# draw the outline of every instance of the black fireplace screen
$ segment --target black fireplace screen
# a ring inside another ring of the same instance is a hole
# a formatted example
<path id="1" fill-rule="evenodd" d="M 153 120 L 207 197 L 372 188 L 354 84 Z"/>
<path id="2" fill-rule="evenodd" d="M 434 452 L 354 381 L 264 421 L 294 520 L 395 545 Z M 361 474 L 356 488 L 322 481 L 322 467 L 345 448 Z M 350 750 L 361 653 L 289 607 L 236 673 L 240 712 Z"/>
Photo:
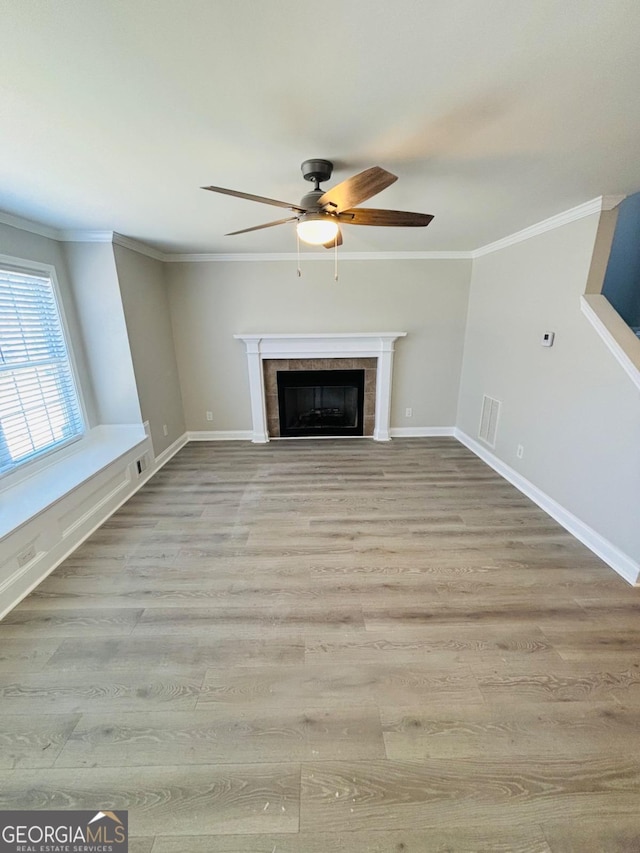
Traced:
<path id="1" fill-rule="evenodd" d="M 311 371 L 277 371 L 280 436 L 347 435 L 363 435 L 364 370 L 315 370 Z"/>

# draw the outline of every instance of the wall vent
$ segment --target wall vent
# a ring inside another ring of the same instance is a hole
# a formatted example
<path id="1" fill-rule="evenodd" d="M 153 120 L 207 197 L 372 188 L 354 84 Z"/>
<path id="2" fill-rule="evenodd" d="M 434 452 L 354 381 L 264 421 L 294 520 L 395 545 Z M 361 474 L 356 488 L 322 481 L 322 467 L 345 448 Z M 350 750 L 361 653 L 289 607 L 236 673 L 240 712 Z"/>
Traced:
<path id="1" fill-rule="evenodd" d="M 482 410 L 478 435 L 478 438 L 493 448 L 495 447 L 498 423 L 501 405 L 500 402 L 486 395 L 483 396 Z"/>
<path id="2" fill-rule="evenodd" d="M 141 458 L 136 461 L 136 466 L 137 472 L 139 476 L 147 469 L 148 465 L 147 455 L 145 453 Z"/>

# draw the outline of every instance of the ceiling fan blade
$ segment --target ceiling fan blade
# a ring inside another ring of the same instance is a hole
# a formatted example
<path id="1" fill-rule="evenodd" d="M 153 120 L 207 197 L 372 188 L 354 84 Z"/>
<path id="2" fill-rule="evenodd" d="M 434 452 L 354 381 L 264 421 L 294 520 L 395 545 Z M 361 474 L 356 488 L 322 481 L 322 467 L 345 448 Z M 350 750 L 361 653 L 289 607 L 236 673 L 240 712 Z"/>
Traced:
<path id="1" fill-rule="evenodd" d="M 244 199 L 277 206 L 296 211 L 305 212 L 305 209 L 295 204 L 234 190 L 215 186 L 206 186 L 201 189 L 228 195 Z"/>
<path id="2" fill-rule="evenodd" d="M 273 221 L 260 225 L 251 227 L 233 232 L 230 232 L 224 235 L 226 236 L 232 236 L 245 233 L 263 229 L 293 221 L 297 220 L 298 217 L 294 216 L 295 217 L 290 217 L 279 220 Z"/>
<path id="3" fill-rule="evenodd" d="M 372 167 L 347 179 L 329 190 L 322 195 L 318 202 L 321 209 L 328 210 L 332 212 L 341 212 L 365 201 L 389 186 L 397 180 L 396 176 L 379 167 Z"/>
<path id="4" fill-rule="evenodd" d="M 336 246 L 341 246 L 343 242 L 342 233 L 340 229 L 338 228 L 336 239 L 323 244 L 324 248 L 330 249 Z"/>
<path id="5" fill-rule="evenodd" d="M 365 208 L 346 209 L 338 215 L 339 220 L 345 224 L 374 226 L 425 227 L 434 219 L 433 215 L 403 211 Z"/>

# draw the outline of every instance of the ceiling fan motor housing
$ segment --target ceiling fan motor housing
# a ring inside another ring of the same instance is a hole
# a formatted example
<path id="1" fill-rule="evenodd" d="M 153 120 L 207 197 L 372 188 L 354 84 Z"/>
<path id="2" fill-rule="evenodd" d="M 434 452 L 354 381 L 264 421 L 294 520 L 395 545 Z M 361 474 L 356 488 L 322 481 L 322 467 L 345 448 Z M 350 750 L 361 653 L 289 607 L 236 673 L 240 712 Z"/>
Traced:
<path id="1" fill-rule="evenodd" d="M 333 162 L 323 159 L 316 158 L 305 160 L 301 165 L 301 170 L 305 180 L 318 184 L 326 181 L 330 179 L 333 171 Z"/>

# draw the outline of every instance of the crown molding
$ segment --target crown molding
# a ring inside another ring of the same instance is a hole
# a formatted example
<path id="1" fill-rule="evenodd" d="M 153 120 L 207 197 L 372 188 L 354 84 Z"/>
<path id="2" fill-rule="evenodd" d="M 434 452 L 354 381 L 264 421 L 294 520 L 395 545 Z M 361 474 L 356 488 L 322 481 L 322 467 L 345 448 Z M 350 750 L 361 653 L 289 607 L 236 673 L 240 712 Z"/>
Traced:
<path id="1" fill-rule="evenodd" d="M 109 243 L 113 242 L 113 231 L 97 230 L 69 229 L 58 230 L 56 239 L 62 242 L 76 242 L 99 243 Z"/>
<path id="2" fill-rule="evenodd" d="M 115 244 L 151 258 L 158 261 L 166 261 L 172 257 L 159 250 L 155 249 L 148 245 L 132 238 L 127 237 L 116 232 L 113 232 L 112 241 Z"/>
<path id="3" fill-rule="evenodd" d="M 601 196 L 572 208 L 505 237 L 499 240 L 476 249 L 470 253 L 473 259 L 498 251 L 502 249 L 564 225 L 609 208 L 604 207 L 605 199 L 614 199 L 619 197 L 613 196 Z M 623 199 L 619 198 L 618 203 Z"/>
<path id="4" fill-rule="evenodd" d="M 159 261 L 163 261 L 167 260 L 167 255 L 141 242 L 118 233 L 118 232 L 98 230 L 63 230 L 58 232 L 58 239 L 64 242 L 110 243 L 116 245 L 118 245 Z"/>
<path id="5" fill-rule="evenodd" d="M 116 232 L 102 230 L 58 229 L 0 211 L 0 223 L 62 242 L 75 242 L 112 243 L 129 249 L 158 261 L 172 263 L 251 262 L 298 261 L 326 261 L 332 258 L 332 252 L 303 251 L 299 256 L 296 252 L 277 253 L 166 253 L 139 241 Z M 494 252 L 593 214 L 614 209 L 627 197 L 623 194 L 598 197 L 548 218 L 496 241 L 469 251 L 363 252 L 353 252 L 339 251 L 339 261 L 426 260 L 472 260 Z"/>
<path id="6" fill-rule="evenodd" d="M 172 263 L 237 262 L 298 261 L 326 261 L 334 259 L 330 250 L 323 253 L 319 252 L 302 252 L 299 257 L 296 252 L 284 253 L 216 253 L 166 254 L 165 261 Z M 339 261 L 418 260 L 468 260 L 472 259 L 472 253 L 468 251 L 377 252 L 349 252 L 339 251 Z"/>
<path id="7" fill-rule="evenodd" d="M 59 240 L 59 231 L 52 227 L 4 212 L 0 211 L 0 223 L 25 231 L 39 235 L 50 239 Z"/>

